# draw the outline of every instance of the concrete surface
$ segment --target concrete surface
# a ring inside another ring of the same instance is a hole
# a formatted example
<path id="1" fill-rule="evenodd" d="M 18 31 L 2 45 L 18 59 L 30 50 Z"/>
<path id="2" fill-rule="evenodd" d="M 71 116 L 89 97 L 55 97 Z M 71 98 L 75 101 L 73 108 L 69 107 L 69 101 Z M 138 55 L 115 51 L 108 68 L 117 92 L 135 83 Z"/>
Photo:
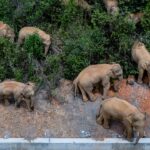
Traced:
<path id="1" fill-rule="evenodd" d="M 32 140 L 26 140 L 22 138 L 11 138 L 5 139 L 1 138 L 0 141 L 0 150 L 150 150 L 150 138 L 146 138 L 140 139 L 139 143 L 136 145 L 134 145 L 134 142 L 129 142 L 120 138 L 109 138 L 98 140 L 93 139 L 89 138 L 39 138 Z"/>

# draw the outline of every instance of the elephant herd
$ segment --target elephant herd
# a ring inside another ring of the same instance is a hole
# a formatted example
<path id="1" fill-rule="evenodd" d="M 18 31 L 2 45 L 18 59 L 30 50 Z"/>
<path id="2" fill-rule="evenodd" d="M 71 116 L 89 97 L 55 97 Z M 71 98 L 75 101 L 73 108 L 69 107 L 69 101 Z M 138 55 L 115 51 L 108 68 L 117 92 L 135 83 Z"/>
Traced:
<path id="1" fill-rule="evenodd" d="M 123 78 L 123 72 L 122 68 L 120 64 L 113 63 L 111 64 L 101 64 L 91 65 L 82 70 L 73 82 L 75 93 L 76 96 L 77 91 L 81 92 L 82 98 L 84 102 L 89 101 L 87 100 L 94 101 L 98 98 L 92 92 L 95 85 L 102 84 L 103 88 L 103 93 L 102 97 L 103 101 L 101 103 L 99 112 L 96 117 L 96 122 L 101 125 L 105 128 L 109 128 L 109 121 L 112 119 L 120 120 L 125 127 L 124 133 L 129 140 L 131 139 L 134 131 L 136 131 L 138 136 L 136 140 L 137 144 L 140 138 L 145 136 L 144 128 L 146 119 L 145 114 L 139 111 L 136 107 L 124 100 L 115 97 L 107 98 L 107 93 L 110 87 L 111 78 L 119 80 L 118 84 L 114 84 L 114 89 L 118 92 L 120 82 Z M 13 80 L 6 80 L 0 83 L 0 96 L 4 101 L 6 106 L 12 98 L 15 100 L 15 106 L 17 107 L 21 101 L 25 101 L 30 112 L 34 106 L 34 97 L 36 89 L 37 88 L 35 84 L 31 82 L 25 83 L 18 82 Z M 134 43 L 131 49 L 131 53 L 133 60 L 137 63 L 139 72 L 138 78 L 137 82 L 141 85 L 144 72 L 146 70 L 148 75 L 149 83 L 150 87 L 150 54 L 147 49 L 145 45 L 141 42 L 137 40 Z M 35 33 L 37 33 L 42 40 L 45 47 L 45 55 L 48 53 L 49 47 L 51 43 L 51 39 L 50 35 L 39 29 L 35 27 L 23 27 L 19 32 L 17 43 L 19 47 L 23 42 L 26 37 Z M 13 29 L 8 25 L 1 21 L 0 24 L 0 36 L 5 37 L 10 39 L 10 41 L 14 42 L 15 34 Z M 117 0 L 103 0 L 108 13 L 113 14 L 118 12 L 118 4 Z M 138 14 L 130 14 L 130 19 L 134 20 L 137 23 L 144 14 L 140 13 Z M 76 3 L 78 5 L 84 4 L 86 2 L 83 0 L 77 0 Z M 65 4 L 69 1 L 63 0 Z M 89 10 L 90 6 L 86 4 Z"/>
<path id="2" fill-rule="evenodd" d="M 23 27 L 19 32 L 18 39 L 17 43 L 19 47 L 22 44 L 26 37 L 30 36 L 28 35 L 38 34 L 42 41 L 45 47 L 45 55 L 47 55 L 51 42 L 51 38 L 49 34 L 46 33 L 40 29 L 35 27 Z M 15 34 L 13 29 L 8 25 L 1 21 L 0 22 L 0 37 L 5 37 L 9 39 L 10 39 L 10 41 L 14 42 Z"/>
<path id="3" fill-rule="evenodd" d="M 75 96 L 78 89 L 81 92 L 83 101 L 85 102 L 89 100 L 94 101 L 98 98 L 92 93 L 92 92 L 96 84 L 102 84 L 103 88 L 103 92 L 102 99 L 104 99 L 101 104 L 100 107 L 99 113 L 96 117 L 96 120 L 98 124 L 103 125 L 104 128 L 109 128 L 109 120 L 114 119 L 119 120 L 124 124 L 125 128 L 125 132 L 124 132 L 127 138 L 127 139 L 131 139 L 132 135 L 133 135 L 133 131 L 136 131 L 138 136 L 136 142 L 137 143 L 138 142 L 140 137 L 144 137 L 145 135 L 144 129 L 145 125 L 146 115 L 141 112 L 134 106 L 125 100 L 120 99 L 116 97 L 108 98 L 107 100 L 107 93 L 110 87 L 110 80 L 111 78 L 115 79 L 119 79 L 119 81 L 121 81 L 123 78 L 123 72 L 121 67 L 120 64 L 116 64 L 115 63 L 111 64 L 101 64 L 91 65 L 86 68 L 82 70 L 73 82 L 75 89 Z M 147 71 L 149 82 L 149 88 L 150 86 L 150 54 L 147 49 L 143 42 L 136 40 L 133 45 L 131 49 L 131 54 L 133 59 L 138 65 L 138 67 L 139 73 L 137 82 L 140 84 L 144 82 L 142 81 L 143 77 L 144 71 Z M 118 91 L 120 82 L 118 84 L 114 84 L 114 88 L 117 92 Z"/>

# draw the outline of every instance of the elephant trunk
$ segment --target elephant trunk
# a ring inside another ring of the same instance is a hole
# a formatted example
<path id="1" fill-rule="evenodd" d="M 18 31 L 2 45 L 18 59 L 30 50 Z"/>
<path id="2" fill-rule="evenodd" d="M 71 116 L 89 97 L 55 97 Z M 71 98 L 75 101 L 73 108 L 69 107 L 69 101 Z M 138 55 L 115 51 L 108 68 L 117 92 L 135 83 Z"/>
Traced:
<path id="1" fill-rule="evenodd" d="M 34 108 L 34 105 L 35 99 L 32 95 L 31 100 L 31 108 Z"/>
<path id="2" fill-rule="evenodd" d="M 140 131 L 138 137 L 136 139 L 135 145 L 138 143 L 140 138 L 144 137 L 144 131 Z"/>
<path id="3" fill-rule="evenodd" d="M 123 75 L 119 76 L 119 80 L 120 82 L 123 78 Z"/>

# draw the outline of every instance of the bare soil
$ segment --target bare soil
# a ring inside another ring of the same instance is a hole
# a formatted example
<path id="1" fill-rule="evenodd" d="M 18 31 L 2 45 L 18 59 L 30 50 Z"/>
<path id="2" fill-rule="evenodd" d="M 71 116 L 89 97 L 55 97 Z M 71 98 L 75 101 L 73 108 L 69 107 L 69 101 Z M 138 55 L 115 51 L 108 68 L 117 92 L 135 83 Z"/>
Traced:
<path id="1" fill-rule="evenodd" d="M 38 137 L 47 137 L 68 138 L 89 137 L 98 139 L 102 139 L 108 137 L 110 138 L 115 137 L 124 137 L 123 132 L 123 125 L 118 122 L 111 122 L 111 129 L 105 129 L 101 126 L 96 123 L 96 115 L 99 109 L 100 104 L 101 100 L 101 94 L 96 92 L 98 96 L 96 102 L 90 102 L 83 103 L 80 94 L 74 99 L 73 93 L 72 82 L 67 80 L 62 80 L 59 87 L 53 92 L 54 97 L 50 103 L 50 99 L 48 99 L 46 91 L 42 90 L 36 95 L 36 103 L 34 112 L 29 112 L 25 105 L 23 103 L 21 107 L 16 109 L 13 104 L 7 107 L 0 103 L 0 137 L 5 138 L 12 137 L 19 138 L 21 137 L 30 139 Z M 121 84 L 120 89 L 118 93 L 116 93 L 112 90 L 109 91 L 109 97 L 116 96 L 125 99 L 139 108 L 143 112 L 147 112 L 146 129 L 145 127 L 147 137 L 150 137 L 150 91 L 147 85 L 140 85 L 136 83 L 132 85 L 126 84 L 126 80 L 123 80 Z"/>

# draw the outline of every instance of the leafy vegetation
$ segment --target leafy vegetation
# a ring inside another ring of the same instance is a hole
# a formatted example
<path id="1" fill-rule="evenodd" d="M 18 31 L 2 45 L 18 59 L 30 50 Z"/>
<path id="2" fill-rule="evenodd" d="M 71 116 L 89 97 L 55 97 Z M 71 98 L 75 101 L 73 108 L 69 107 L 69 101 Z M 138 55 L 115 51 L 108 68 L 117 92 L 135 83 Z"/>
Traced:
<path id="1" fill-rule="evenodd" d="M 24 45 L 21 47 L 17 48 L 17 44 L 9 42 L 6 38 L 0 38 L 0 79 L 3 80 L 6 78 L 14 78 L 18 80 L 33 80 L 38 82 L 42 79 L 39 76 L 39 70 L 34 60 L 38 60 L 42 67 L 45 75 L 54 86 L 58 80 L 63 77 L 73 80 L 78 73 L 85 67 L 91 64 L 116 62 L 122 65 L 124 72 L 124 76 L 131 74 L 137 74 L 137 67 L 131 57 L 131 48 L 134 40 L 139 39 L 144 42 L 150 51 L 150 4 L 149 0 L 127 0 L 129 1 L 119 0 L 119 15 L 115 16 L 107 14 L 106 10 L 102 1 L 96 0 L 94 1 L 90 0 L 86 1 L 93 6 L 92 12 L 87 12 L 80 7 L 76 6 L 73 0 L 67 5 L 63 5 L 62 0 L 19 0 L 21 1 L 13 0 L 0 0 L 0 20 L 5 22 L 15 29 L 16 36 L 18 32 L 23 26 L 35 26 L 40 28 L 48 33 L 52 36 L 52 45 L 49 53 L 46 57 L 43 55 L 44 49 L 41 39 L 36 35 L 31 36 L 25 40 Z M 143 12 L 144 16 L 141 22 L 136 24 L 127 20 L 128 13 Z M 59 48 L 59 54 L 51 51 L 55 49 Z"/>

